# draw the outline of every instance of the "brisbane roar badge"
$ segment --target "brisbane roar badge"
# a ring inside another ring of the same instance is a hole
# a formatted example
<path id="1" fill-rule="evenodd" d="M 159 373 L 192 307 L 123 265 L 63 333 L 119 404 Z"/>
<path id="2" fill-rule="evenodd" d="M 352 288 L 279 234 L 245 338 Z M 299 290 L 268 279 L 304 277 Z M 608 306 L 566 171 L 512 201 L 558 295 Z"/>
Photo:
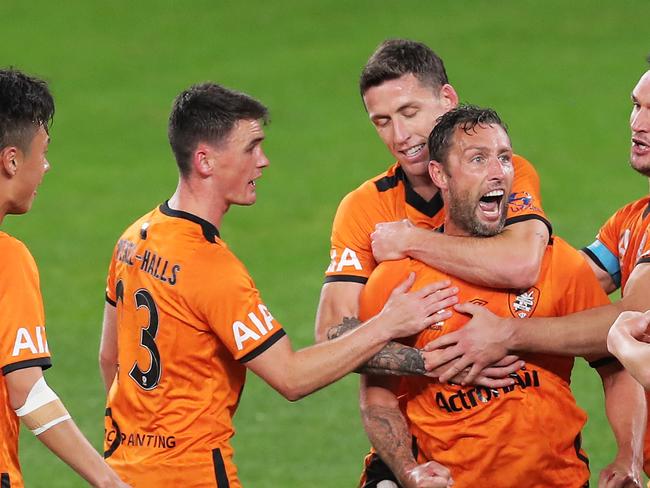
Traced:
<path id="1" fill-rule="evenodd" d="M 531 316 L 534 312 L 539 301 L 540 293 L 539 288 L 533 287 L 529 289 L 517 295 L 517 294 L 510 292 L 508 298 L 510 311 L 513 317 L 522 319 Z"/>

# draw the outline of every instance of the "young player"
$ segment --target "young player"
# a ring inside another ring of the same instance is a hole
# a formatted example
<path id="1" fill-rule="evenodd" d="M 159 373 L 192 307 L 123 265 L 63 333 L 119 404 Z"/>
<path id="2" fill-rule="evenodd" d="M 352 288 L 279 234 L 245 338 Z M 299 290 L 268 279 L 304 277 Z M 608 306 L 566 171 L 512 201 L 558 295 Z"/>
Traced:
<path id="1" fill-rule="evenodd" d="M 0 231 L 0 389 L 0 488 L 24 487 L 18 456 L 18 434 L 21 421 L 55 454 L 95 487 L 127 487 L 109 468 L 75 425 L 62 402 L 44 380 L 43 371 L 51 366 L 50 354 L 45 331 L 45 320 L 37 266 L 26 246 L 17 239 Z M 24 214 L 30 210 L 38 187 L 49 168 L 46 154 L 50 140 L 48 128 L 54 113 L 54 103 L 46 83 L 15 70 L 2 69 L 0 73 L 0 223 L 7 214 Z"/>
<path id="2" fill-rule="evenodd" d="M 218 229 L 230 205 L 252 205 L 256 200 L 256 182 L 269 162 L 262 149 L 267 108 L 251 97 L 210 83 L 190 87 L 176 98 L 169 122 L 169 140 L 179 168 L 179 184 L 172 198 L 133 223 L 118 240 L 109 268 L 100 358 L 107 394 L 105 455 L 110 465 L 136 487 L 240 487 L 229 438 L 234 434 L 232 421 L 249 368 L 289 400 L 297 399 L 340 378 L 373 355 L 392 338 L 407 335 L 438 320 L 437 284 L 413 294 L 407 293 L 412 277 L 396 288 L 386 307 L 375 317 L 340 339 L 294 352 L 282 326 L 269 312 L 244 265 L 234 256 L 220 236 Z"/>

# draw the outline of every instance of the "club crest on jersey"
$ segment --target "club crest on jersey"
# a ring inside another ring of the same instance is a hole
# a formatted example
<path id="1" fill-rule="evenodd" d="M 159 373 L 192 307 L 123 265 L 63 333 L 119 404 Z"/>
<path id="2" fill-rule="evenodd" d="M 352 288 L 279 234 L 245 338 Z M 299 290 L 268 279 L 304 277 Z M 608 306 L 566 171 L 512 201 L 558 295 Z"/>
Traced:
<path id="1" fill-rule="evenodd" d="M 539 301 L 540 293 L 539 288 L 533 287 L 519 294 L 509 293 L 509 307 L 512 315 L 517 318 L 527 318 L 533 314 Z"/>
<path id="2" fill-rule="evenodd" d="M 508 202 L 509 210 L 514 213 L 520 212 L 529 209 L 536 211 L 540 211 L 534 204 L 534 197 L 526 192 L 515 192 L 510 194 Z"/>

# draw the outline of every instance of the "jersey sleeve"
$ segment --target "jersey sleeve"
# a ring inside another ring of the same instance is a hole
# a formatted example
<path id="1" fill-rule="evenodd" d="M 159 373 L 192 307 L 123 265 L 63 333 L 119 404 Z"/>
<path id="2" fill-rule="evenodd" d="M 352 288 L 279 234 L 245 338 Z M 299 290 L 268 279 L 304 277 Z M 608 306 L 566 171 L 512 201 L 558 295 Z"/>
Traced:
<path id="1" fill-rule="evenodd" d="M 371 275 L 361 294 L 360 299 L 359 319 L 365 321 L 376 315 L 381 311 L 388 300 L 393 289 L 407 278 L 410 271 L 410 258 L 406 258 L 398 261 L 387 261 L 380 264 Z"/>
<path id="2" fill-rule="evenodd" d="M 44 325 L 44 311 L 37 267 L 31 255 L 25 246 L 17 240 L 10 238 L 0 246 L 0 256 L 4 261 L 0 267 L 0 369 L 3 374 L 29 367 L 39 366 L 45 369 L 51 366 L 50 355 Z"/>
<path id="3" fill-rule="evenodd" d="M 552 291 L 558 299 L 556 314 L 562 316 L 610 303 L 608 296 L 602 289 L 596 276 L 584 257 L 567 243 L 558 238 L 554 238 L 553 273 L 555 277 L 554 283 L 560 285 Z"/>
<path id="4" fill-rule="evenodd" d="M 355 282 L 365 284 L 368 278 L 377 265 L 372 252 L 370 235 L 374 230 L 377 219 L 373 217 L 378 203 L 371 200 L 366 190 L 362 187 L 347 195 L 338 207 L 334 220 L 331 237 L 330 264 L 326 271 L 325 282 L 342 281 Z"/>
<path id="5" fill-rule="evenodd" d="M 621 271 L 618 247 L 618 242 L 620 233 L 619 224 L 623 215 L 621 209 L 608 219 L 599 231 L 595 241 L 583 249 L 583 250 L 593 262 L 608 273 L 618 289 L 621 285 Z"/>
<path id="6" fill-rule="evenodd" d="M 116 307 L 117 298 L 116 293 L 116 279 L 115 275 L 116 271 L 116 260 L 118 249 L 118 245 L 116 245 L 113 252 L 110 262 L 106 281 L 106 285 L 105 296 L 106 302 Z"/>
<path id="7" fill-rule="evenodd" d="M 209 267 L 215 271 L 210 274 L 203 274 L 202 285 L 198 293 L 196 306 L 206 322 L 227 348 L 235 359 L 244 362 L 250 361 L 268 349 L 286 334 L 280 323 L 276 320 L 263 302 L 259 293 L 245 267 L 232 254 L 215 260 Z"/>
<path id="8" fill-rule="evenodd" d="M 541 197 L 539 176 L 533 165 L 521 156 L 516 155 L 513 157 L 514 173 L 514 179 L 511 193 L 509 197 L 506 225 L 510 225 L 516 223 L 532 219 L 536 219 L 542 221 L 547 227 L 549 231 L 549 235 L 552 235 L 552 227 L 543 210 Z"/>

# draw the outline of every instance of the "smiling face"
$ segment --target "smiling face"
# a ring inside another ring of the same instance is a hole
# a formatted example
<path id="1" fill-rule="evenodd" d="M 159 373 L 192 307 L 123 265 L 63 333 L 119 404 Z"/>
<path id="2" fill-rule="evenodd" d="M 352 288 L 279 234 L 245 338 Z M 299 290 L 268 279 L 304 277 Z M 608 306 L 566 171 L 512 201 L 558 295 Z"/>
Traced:
<path id="1" fill-rule="evenodd" d="M 29 211 L 36 195 L 36 191 L 42 180 L 44 175 L 50 168 L 46 155 L 50 139 L 48 134 L 43 126 L 39 126 L 26 149 L 15 148 L 15 153 L 11 158 L 11 163 L 15 170 L 11 180 L 11 196 L 8 205 L 7 213 L 16 214 L 22 214 Z"/>
<path id="2" fill-rule="evenodd" d="M 451 144 L 444 162 L 432 161 L 430 167 L 431 176 L 435 184 L 441 189 L 447 213 L 444 232 L 455 235 L 476 236 L 489 237 L 500 233 L 503 228 L 507 213 L 507 198 L 511 189 L 513 176 L 512 151 L 510 140 L 504 129 L 498 125 L 478 125 L 467 131 L 461 127 L 455 128 Z"/>
<path id="3" fill-rule="evenodd" d="M 215 182 L 217 193 L 221 195 L 226 205 L 253 205 L 256 200 L 256 181 L 262 174 L 262 169 L 269 165 L 269 161 L 263 151 L 262 145 L 265 135 L 259 120 L 242 119 L 237 122 L 224 141 L 217 148 L 212 147 L 206 153 L 205 157 L 211 159 L 214 165 Z"/>
<path id="4" fill-rule="evenodd" d="M 428 178 L 427 169 L 429 158 L 427 143 L 428 136 L 435 125 L 438 117 L 455 107 L 458 99 L 451 85 L 444 85 L 437 94 L 435 89 L 422 83 L 412 74 L 407 74 L 398 78 L 386 81 L 377 86 L 369 87 L 364 94 L 363 99 L 371 121 L 376 129 L 379 136 L 410 178 Z"/>
<path id="5" fill-rule="evenodd" d="M 630 118 L 630 124 L 632 135 L 632 142 L 630 158 L 630 165 L 637 171 L 647 176 L 650 176 L 650 71 L 647 71 L 638 82 L 632 93 L 633 108 Z"/>

